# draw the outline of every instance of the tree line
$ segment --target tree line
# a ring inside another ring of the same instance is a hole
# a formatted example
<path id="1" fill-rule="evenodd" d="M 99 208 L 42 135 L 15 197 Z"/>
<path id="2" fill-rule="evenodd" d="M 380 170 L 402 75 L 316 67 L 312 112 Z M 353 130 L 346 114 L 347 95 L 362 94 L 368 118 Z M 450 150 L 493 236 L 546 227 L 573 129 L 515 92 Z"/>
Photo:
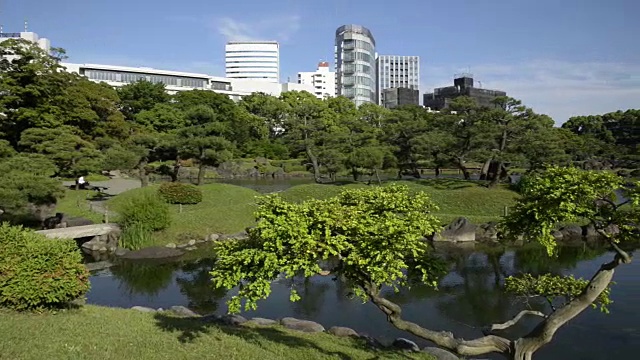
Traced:
<path id="1" fill-rule="evenodd" d="M 199 168 L 197 183 L 203 183 L 206 167 L 218 165 L 233 158 L 264 157 L 271 159 L 301 159 L 318 182 L 347 172 L 357 179 L 364 174 L 377 175 L 382 170 L 396 169 L 398 173 L 418 175 L 421 168 L 434 168 L 437 175 L 445 167 L 457 167 L 466 178 L 470 178 L 469 163 L 482 163 L 481 177 L 493 184 L 508 175 L 509 164 L 534 170 L 546 164 L 565 164 L 600 157 L 607 158 L 636 157 L 638 110 L 610 115 L 573 118 L 559 129 L 550 117 L 535 112 L 518 100 L 505 97 L 496 98 L 492 108 L 481 108 L 470 98 L 456 98 L 445 112 L 434 113 L 417 106 L 406 106 L 391 110 L 372 104 L 357 107 L 345 96 L 321 100 L 306 92 L 286 92 L 277 97 L 256 92 L 235 103 L 225 95 L 205 90 L 182 91 L 170 96 L 162 84 L 155 84 L 144 80 L 115 89 L 105 83 L 95 83 L 82 76 L 66 72 L 60 63 L 65 56 L 63 49 L 54 49 L 50 55 L 28 41 L 11 39 L 0 43 L 0 156 L 5 174 L 17 184 L 46 184 L 31 186 L 49 188 L 51 177 L 75 177 L 96 171 L 137 169 L 143 186 L 147 185 L 151 171 L 159 171 L 176 181 L 182 160 L 191 158 Z M 149 165 L 157 162 L 165 163 L 158 168 Z M 34 194 L 43 191 L 32 188 Z M 44 191 L 48 197 L 56 194 Z"/>

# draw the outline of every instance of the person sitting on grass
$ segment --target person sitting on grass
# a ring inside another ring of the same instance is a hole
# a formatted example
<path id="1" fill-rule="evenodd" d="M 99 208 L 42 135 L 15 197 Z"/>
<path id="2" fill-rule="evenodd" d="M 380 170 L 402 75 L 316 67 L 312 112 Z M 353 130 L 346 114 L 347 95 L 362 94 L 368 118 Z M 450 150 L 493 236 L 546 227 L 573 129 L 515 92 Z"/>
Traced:
<path id="1" fill-rule="evenodd" d="M 84 178 L 84 176 L 80 176 L 76 181 L 78 185 L 79 189 L 88 189 L 86 188 L 90 185 L 89 184 Z"/>

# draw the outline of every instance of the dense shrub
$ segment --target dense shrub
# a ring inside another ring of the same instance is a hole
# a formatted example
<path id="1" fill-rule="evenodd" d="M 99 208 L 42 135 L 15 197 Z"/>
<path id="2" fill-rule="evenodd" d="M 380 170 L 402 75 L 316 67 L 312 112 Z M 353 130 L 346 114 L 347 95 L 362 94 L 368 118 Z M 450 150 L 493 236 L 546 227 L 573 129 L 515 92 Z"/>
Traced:
<path id="1" fill-rule="evenodd" d="M 131 250 L 135 250 L 141 248 L 150 244 L 152 240 L 152 233 L 169 227 L 171 223 L 171 216 L 169 206 L 159 195 L 152 193 L 142 192 L 129 199 L 130 200 L 118 207 L 119 221 L 123 231 L 120 241 L 120 246 Z"/>
<path id="2" fill-rule="evenodd" d="M 158 194 L 167 202 L 171 204 L 196 204 L 202 201 L 202 191 L 194 185 L 174 182 L 162 183 L 158 190 Z"/>
<path id="3" fill-rule="evenodd" d="M 89 290 L 88 272 L 82 262 L 82 257 L 76 243 L 71 240 L 51 240 L 33 231 L 3 223 L 0 228 L 0 306 L 6 307 L 18 310 L 38 310 L 61 307 L 85 294 Z"/>

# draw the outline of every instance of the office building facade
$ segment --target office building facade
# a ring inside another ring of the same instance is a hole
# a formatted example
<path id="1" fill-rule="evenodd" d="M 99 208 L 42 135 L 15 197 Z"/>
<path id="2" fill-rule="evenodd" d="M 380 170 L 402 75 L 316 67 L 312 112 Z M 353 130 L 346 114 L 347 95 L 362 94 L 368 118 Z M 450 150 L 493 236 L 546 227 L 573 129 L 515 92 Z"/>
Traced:
<path id="1" fill-rule="evenodd" d="M 225 57 L 226 77 L 233 79 L 247 79 L 279 83 L 280 76 L 279 67 L 279 44 L 275 41 L 229 41 L 225 47 Z"/>
<path id="2" fill-rule="evenodd" d="M 298 72 L 298 84 L 304 84 L 313 86 L 313 94 L 320 99 L 324 99 L 336 96 L 336 88 L 335 81 L 336 77 L 334 72 L 330 70 L 330 66 L 328 62 L 320 62 L 316 71 L 314 72 Z"/>
<path id="3" fill-rule="evenodd" d="M 336 95 L 341 95 L 350 99 L 358 106 L 365 103 L 376 103 L 376 77 L 375 60 L 376 56 L 375 47 L 375 40 L 370 30 L 360 25 L 345 25 L 340 27 L 336 30 L 335 37 L 336 91 Z"/>
<path id="4" fill-rule="evenodd" d="M 376 59 L 377 85 L 377 101 L 378 105 L 385 106 L 384 90 L 392 88 L 402 88 L 414 90 L 419 90 L 420 84 L 420 60 L 419 56 L 407 56 L 385 55 L 381 55 Z"/>
<path id="5" fill-rule="evenodd" d="M 384 102 L 383 106 L 390 109 L 395 108 L 399 106 L 406 105 L 419 105 L 419 89 L 400 88 L 396 87 L 397 88 L 388 88 L 383 90 L 382 94 L 384 98 Z"/>
<path id="6" fill-rule="evenodd" d="M 496 107 L 492 102 L 496 97 L 507 96 L 506 92 L 499 90 L 494 90 L 478 88 L 474 86 L 473 74 L 464 73 L 466 74 L 459 74 L 454 77 L 454 85 L 452 86 L 434 89 L 434 93 L 427 93 L 423 95 L 423 105 L 434 110 L 441 110 L 447 108 L 452 99 L 462 96 L 467 96 L 473 98 L 480 107 Z"/>
<path id="7" fill-rule="evenodd" d="M 23 39 L 29 41 L 38 45 L 39 47 L 49 53 L 51 48 L 50 40 L 46 38 L 41 38 L 37 33 L 31 32 L 24 32 L 6 33 L 0 31 L 0 43 L 9 39 Z"/>

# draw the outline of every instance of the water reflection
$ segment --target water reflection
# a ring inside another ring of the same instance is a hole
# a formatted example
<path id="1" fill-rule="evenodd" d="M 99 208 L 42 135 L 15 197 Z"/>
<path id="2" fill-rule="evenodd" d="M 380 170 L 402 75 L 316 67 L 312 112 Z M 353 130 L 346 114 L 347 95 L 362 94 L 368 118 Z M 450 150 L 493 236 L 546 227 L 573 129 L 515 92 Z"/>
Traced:
<path id="1" fill-rule="evenodd" d="M 396 293 L 388 289 L 385 295 L 402 306 L 405 317 L 436 330 L 449 330 L 466 339 L 481 336 L 483 326 L 509 319 L 525 306 L 521 300 L 505 294 L 500 288 L 505 277 L 522 272 L 568 274 L 588 278 L 605 261 L 610 260 L 611 254 L 601 247 L 561 247 L 557 258 L 549 258 L 541 247 L 526 247 L 515 250 L 496 249 L 484 251 L 448 250 L 443 256 L 451 271 L 442 279 L 438 292 L 426 286 L 415 285 Z M 88 296 L 89 303 L 126 307 L 137 305 L 164 308 L 174 305 L 184 305 L 200 313 L 223 313 L 227 310 L 225 302 L 232 293 L 213 288 L 208 274 L 214 264 L 210 258 L 196 261 L 161 264 L 135 263 L 121 264 L 110 271 L 92 276 L 92 289 Z M 556 333 L 556 339 L 537 354 L 538 359 L 598 359 L 610 357 L 633 358 L 640 350 L 640 317 L 635 308 L 636 301 L 640 299 L 640 288 L 637 279 L 640 274 L 640 262 L 636 262 L 619 268 L 614 279 L 612 312 L 609 316 L 590 309 Z M 291 316 L 317 321 L 328 327 L 337 325 L 350 327 L 388 341 L 406 334 L 393 328 L 375 306 L 348 297 L 350 290 L 348 284 L 331 276 L 308 278 L 281 279 L 275 282 L 269 299 L 258 303 L 258 310 L 243 315 L 276 318 Z M 528 319 L 509 331 L 508 336 L 520 335 L 536 324 L 536 318 Z M 289 302 L 289 290 L 294 286 L 303 299 L 295 303 Z M 536 309 L 545 309 L 548 305 L 541 301 L 531 301 L 526 305 Z M 424 346 L 425 342 L 414 339 Z"/>

